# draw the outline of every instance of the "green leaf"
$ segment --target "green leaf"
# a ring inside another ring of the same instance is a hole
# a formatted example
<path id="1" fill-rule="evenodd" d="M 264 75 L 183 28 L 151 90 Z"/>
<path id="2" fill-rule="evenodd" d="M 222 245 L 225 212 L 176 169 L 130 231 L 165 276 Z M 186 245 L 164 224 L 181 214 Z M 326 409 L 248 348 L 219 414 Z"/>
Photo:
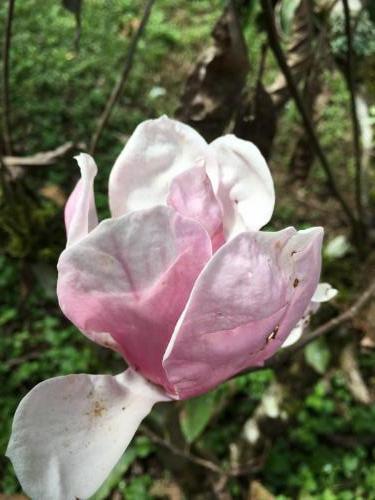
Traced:
<path id="1" fill-rule="evenodd" d="M 0 314 L 0 326 L 2 326 L 13 320 L 17 317 L 17 310 L 14 308 L 5 308 Z"/>
<path id="2" fill-rule="evenodd" d="M 186 401 L 183 409 L 180 414 L 180 425 L 184 436 L 188 443 L 194 442 L 203 431 L 208 424 L 213 415 L 217 401 L 217 391 L 213 391 L 198 397 Z"/>
<path id="3" fill-rule="evenodd" d="M 329 364 L 330 358 L 330 352 L 328 347 L 326 343 L 323 339 L 318 339 L 308 345 L 305 349 L 305 359 L 307 364 L 313 368 L 316 372 L 320 374 L 324 374 Z"/>

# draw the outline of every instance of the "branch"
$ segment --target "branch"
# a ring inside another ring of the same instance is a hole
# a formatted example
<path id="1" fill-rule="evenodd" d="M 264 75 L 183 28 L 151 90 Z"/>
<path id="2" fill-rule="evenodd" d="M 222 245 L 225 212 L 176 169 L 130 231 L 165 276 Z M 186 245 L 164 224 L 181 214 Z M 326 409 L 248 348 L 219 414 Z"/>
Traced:
<path id="1" fill-rule="evenodd" d="M 227 474 L 221 467 L 210 461 L 194 455 L 173 445 L 173 444 L 159 436 L 150 429 L 143 424 L 142 423 L 140 429 L 150 440 L 156 444 L 160 445 L 169 450 L 173 454 L 178 456 L 210 471 L 218 474 L 222 476 L 226 476 Z"/>
<path id="2" fill-rule="evenodd" d="M 8 155 L 12 153 L 12 144 L 10 128 L 10 104 L 9 73 L 9 59 L 11 42 L 12 28 L 15 0 L 9 0 L 8 5 L 8 12 L 4 34 L 2 58 L 3 62 L 3 86 L 2 99 L 3 111 L 2 115 L 3 129 L 3 137 L 5 152 Z"/>
<path id="3" fill-rule="evenodd" d="M 18 166 L 26 167 L 39 166 L 47 166 L 52 164 L 56 162 L 56 160 L 63 156 L 64 156 L 75 148 L 75 144 L 72 142 L 67 142 L 53 150 L 43 152 L 39 152 L 33 155 L 25 157 L 13 156 L 3 156 L 3 162 L 6 167 L 10 168 Z"/>
<path id="4" fill-rule="evenodd" d="M 5 361 L 5 366 L 9 369 L 14 368 L 17 366 L 21 365 L 28 361 L 38 359 L 41 357 L 42 353 L 39 351 L 32 351 L 20 357 L 9 359 L 6 363 Z M 0 498 L 1 500 L 1 495 Z"/>
<path id="5" fill-rule="evenodd" d="M 232 466 L 227 469 L 226 470 L 210 460 L 194 455 L 188 451 L 177 447 L 167 440 L 158 435 L 144 424 L 141 424 L 140 429 L 152 442 L 165 448 L 173 454 L 182 458 L 209 471 L 217 474 L 223 478 L 247 476 L 252 472 L 259 470 L 259 464 L 256 464 L 251 460 L 243 464 L 236 466 Z M 261 457 L 263 463 L 265 457 Z"/>
<path id="6" fill-rule="evenodd" d="M 360 128 L 355 97 L 355 87 L 353 61 L 353 45 L 350 12 L 348 0 L 342 0 L 343 4 L 345 21 L 345 29 L 347 41 L 347 62 L 346 69 L 347 83 L 350 96 L 350 104 L 353 133 L 353 144 L 355 164 L 355 193 L 358 216 L 360 221 L 364 221 L 363 205 L 362 200 L 362 150 L 360 140 Z"/>
<path id="7" fill-rule="evenodd" d="M 321 336 L 329 332 L 338 326 L 353 319 L 375 294 L 375 279 L 351 306 L 351 307 L 344 312 L 320 326 L 310 332 L 303 334 L 299 341 L 288 348 L 284 349 L 265 363 L 264 368 L 269 368 L 281 365 L 292 355 L 304 347 L 309 343 Z"/>
<path id="8" fill-rule="evenodd" d="M 76 26 L 74 42 L 74 45 L 76 53 L 78 54 L 80 50 L 81 28 L 82 28 L 81 15 L 81 9 L 79 9 L 76 13 L 75 11 Z"/>
<path id="9" fill-rule="evenodd" d="M 122 73 L 119 80 L 117 81 L 107 102 L 104 110 L 98 121 L 98 124 L 91 140 L 90 147 L 90 154 L 94 154 L 97 145 L 103 131 L 108 121 L 114 107 L 121 94 L 128 77 L 133 66 L 134 58 L 138 45 L 140 39 L 146 26 L 155 0 L 147 0 L 141 22 L 131 41 L 124 63 Z"/>
<path id="10" fill-rule="evenodd" d="M 258 89 L 262 84 L 264 74 L 266 66 L 267 53 L 268 49 L 268 45 L 264 42 L 261 47 L 261 52 L 259 65 L 258 72 L 256 80 L 256 89 Z"/>
<path id="11" fill-rule="evenodd" d="M 301 97 L 291 72 L 280 44 L 275 23 L 273 8 L 270 0 L 261 0 L 262 7 L 264 15 L 266 28 L 269 40 L 270 46 L 278 63 L 288 85 L 290 93 L 294 100 L 301 117 L 312 146 L 320 162 L 325 173 L 330 190 L 340 204 L 347 218 L 353 229 L 355 234 L 358 234 L 357 227 L 357 221 L 350 208 L 338 189 L 328 161 L 317 137 L 311 120 L 305 108 L 304 103 Z"/>

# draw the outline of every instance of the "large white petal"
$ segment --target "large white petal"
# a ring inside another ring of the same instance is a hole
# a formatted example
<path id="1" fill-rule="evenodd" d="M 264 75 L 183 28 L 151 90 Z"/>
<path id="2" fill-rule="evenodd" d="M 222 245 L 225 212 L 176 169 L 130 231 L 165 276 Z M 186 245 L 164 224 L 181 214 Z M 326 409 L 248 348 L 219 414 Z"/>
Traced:
<path id="1" fill-rule="evenodd" d="M 163 116 L 160 118 L 146 121 L 140 124 L 136 129 L 116 161 L 110 175 L 109 184 L 109 200 L 112 216 L 117 217 L 133 210 L 138 210 L 152 207 L 159 204 L 165 204 L 171 181 L 185 170 L 196 166 L 207 167 L 213 156 L 206 142 L 193 128 L 179 122 Z"/>
<path id="2" fill-rule="evenodd" d="M 207 166 L 207 171 L 216 190 L 216 195 L 222 204 L 224 215 L 224 230 L 227 238 L 232 238 L 241 232 L 249 230 L 258 230 L 270 220 L 274 209 L 275 195 L 272 177 L 266 162 L 259 150 L 253 143 L 240 139 L 233 135 L 227 135 L 213 141 L 210 146 L 216 155 L 216 161 L 218 165 L 211 170 L 210 165 Z"/>
<path id="3" fill-rule="evenodd" d="M 142 420 L 150 411 L 155 402 L 170 400 L 167 396 L 137 373 L 130 369 L 115 377 L 107 375 L 72 375 L 50 379 L 39 384 L 22 400 L 15 414 L 11 437 L 6 454 L 11 460 L 24 491 L 34 500 L 71 500 L 88 498 L 100 487 L 125 450 Z"/>

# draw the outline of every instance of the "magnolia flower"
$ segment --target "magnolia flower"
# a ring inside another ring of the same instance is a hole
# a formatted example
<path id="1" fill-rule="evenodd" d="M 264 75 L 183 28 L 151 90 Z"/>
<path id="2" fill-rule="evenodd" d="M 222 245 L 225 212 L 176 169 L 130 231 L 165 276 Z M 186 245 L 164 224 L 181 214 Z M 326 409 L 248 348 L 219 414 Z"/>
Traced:
<path id="1" fill-rule="evenodd" d="M 100 486 L 124 452 L 142 419 L 149 413 L 154 403 L 189 398 L 205 392 L 243 370 L 263 364 L 283 343 L 305 312 L 318 285 L 321 263 L 322 227 L 299 231 L 290 227 L 278 232 L 259 231 L 271 218 L 275 198 L 272 178 L 264 158 L 253 144 L 228 135 L 207 144 L 199 134 L 184 124 L 163 117 L 139 124 L 116 161 L 109 178 L 109 201 L 112 217 L 98 224 L 94 200 L 93 183 L 97 170 L 93 159 L 84 153 L 76 157 L 81 170 L 81 179 L 68 200 L 65 213 L 68 245 L 59 258 L 57 292 L 62 312 L 91 340 L 119 352 L 130 367 L 118 376 L 81 374 L 55 378 L 40 383 L 22 400 L 15 414 L 11 439 L 7 451 L 23 488 L 33 499 L 64 500 L 90 497 Z"/>

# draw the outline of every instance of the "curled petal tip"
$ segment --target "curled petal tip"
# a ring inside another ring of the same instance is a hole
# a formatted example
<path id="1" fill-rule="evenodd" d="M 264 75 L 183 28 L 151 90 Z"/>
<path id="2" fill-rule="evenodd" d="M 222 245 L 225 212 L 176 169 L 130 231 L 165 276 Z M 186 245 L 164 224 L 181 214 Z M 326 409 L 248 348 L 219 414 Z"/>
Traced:
<path id="1" fill-rule="evenodd" d="M 311 300 L 316 303 L 327 302 L 334 298 L 338 293 L 338 290 L 334 288 L 328 283 L 319 283 L 315 292 Z"/>
<path id="2" fill-rule="evenodd" d="M 80 167 L 82 174 L 82 176 L 88 176 L 93 179 L 96 175 L 98 170 L 97 166 L 93 157 L 86 153 L 81 153 L 78 155 L 74 156 L 74 158 L 77 162 L 79 167 Z"/>
<path id="3" fill-rule="evenodd" d="M 315 226 L 299 231 L 303 234 L 308 235 L 312 237 L 323 237 L 324 233 L 324 228 L 321 226 Z"/>
<path id="4" fill-rule="evenodd" d="M 324 230 L 320 225 L 315 227 L 307 228 L 308 229 L 299 230 L 296 236 L 298 242 L 299 240 L 302 245 L 306 249 L 312 245 L 319 247 L 322 245 L 324 234 Z"/>
<path id="5" fill-rule="evenodd" d="M 76 185 L 67 202 L 65 208 L 65 222 L 67 233 L 67 247 L 88 234 L 88 232 L 96 226 L 98 222 L 95 205 L 93 186 L 95 177 L 97 173 L 97 167 L 93 158 L 89 155 L 85 153 L 81 153 L 74 157 L 81 171 L 81 178 Z"/>
<path id="6" fill-rule="evenodd" d="M 259 150 L 253 143 L 238 138 L 232 134 L 218 138 L 208 146 L 214 154 L 217 164 L 218 189 L 216 193 L 223 207 L 224 213 L 224 231 L 229 240 L 244 231 L 258 230 L 270 220 L 274 208 L 275 196 L 273 181 L 269 168 L 263 156 Z"/>

